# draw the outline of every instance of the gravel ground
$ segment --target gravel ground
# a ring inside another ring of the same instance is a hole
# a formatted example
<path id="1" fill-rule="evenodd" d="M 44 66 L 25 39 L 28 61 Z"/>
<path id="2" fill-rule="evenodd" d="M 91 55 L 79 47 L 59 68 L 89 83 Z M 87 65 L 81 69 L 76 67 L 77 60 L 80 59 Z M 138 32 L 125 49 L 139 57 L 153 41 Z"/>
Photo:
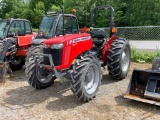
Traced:
<path id="1" fill-rule="evenodd" d="M 77 100 L 72 93 L 70 89 L 69 81 L 64 78 L 61 80 L 56 80 L 54 85 L 46 89 L 40 90 L 36 90 L 27 84 L 26 78 L 24 74 L 24 69 L 20 71 L 14 72 L 15 77 L 10 78 L 5 84 L 1 84 L 0 89 L 0 120 L 47 120 L 79 120 L 160 120 L 160 107 L 152 105 L 131 100 L 123 98 L 123 95 L 126 91 L 128 84 L 133 68 L 137 67 L 138 68 L 149 68 L 152 66 L 149 64 L 144 64 L 132 63 L 131 68 L 129 74 L 127 78 L 121 81 L 117 81 L 110 79 L 107 72 L 105 72 L 103 77 L 102 84 L 96 98 L 90 102 L 86 103 L 83 103 Z"/>

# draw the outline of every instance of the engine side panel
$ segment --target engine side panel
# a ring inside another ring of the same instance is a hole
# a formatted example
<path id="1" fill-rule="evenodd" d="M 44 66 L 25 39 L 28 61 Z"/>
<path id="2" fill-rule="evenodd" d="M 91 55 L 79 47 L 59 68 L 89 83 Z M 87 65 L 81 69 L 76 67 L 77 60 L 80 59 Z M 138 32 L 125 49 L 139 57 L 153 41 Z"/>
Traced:
<path id="1" fill-rule="evenodd" d="M 70 65 L 73 61 L 75 59 L 81 54 L 85 52 L 86 51 L 90 50 L 93 46 L 93 45 L 92 41 L 91 36 L 86 36 L 84 37 L 79 37 L 72 40 L 67 41 L 63 44 L 65 44 L 63 55 L 64 56 L 63 59 L 63 65 L 67 67 L 71 66 Z"/>

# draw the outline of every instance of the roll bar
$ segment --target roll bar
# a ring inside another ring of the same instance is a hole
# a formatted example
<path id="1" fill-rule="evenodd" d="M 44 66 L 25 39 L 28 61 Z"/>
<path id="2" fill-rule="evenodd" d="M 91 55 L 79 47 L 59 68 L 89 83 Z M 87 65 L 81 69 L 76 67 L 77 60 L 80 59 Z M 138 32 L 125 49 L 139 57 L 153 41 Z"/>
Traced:
<path id="1" fill-rule="evenodd" d="M 105 8 L 109 8 L 111 13 L 110 24 L 110 38 L 112 35 L 112 29 L 114 26 L 114 10 L 112 6 L 108 5 L 104 5 L 100 6 L 96 6 L 96 7 L 92 9 L 91 14 L 91 20 L 90 27 L 94 27 L 94 17 L 96 9 L 100 10 Z"/>

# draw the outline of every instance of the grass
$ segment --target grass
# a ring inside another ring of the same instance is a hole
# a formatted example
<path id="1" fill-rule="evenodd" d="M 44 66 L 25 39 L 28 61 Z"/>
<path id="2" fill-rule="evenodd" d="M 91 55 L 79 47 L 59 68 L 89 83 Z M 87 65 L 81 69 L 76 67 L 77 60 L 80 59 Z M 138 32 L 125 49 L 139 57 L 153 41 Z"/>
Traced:
<path id="1" fill-rule="evenodd" d="M 131 51 L 131 57 L 132 61 L 142 63 L 151 63 L 154 58 L 156 57 L 160 57 L 160 51 L 158 49 L 155 51 L 141 51 L 134 48 L 132 48 Z"/>

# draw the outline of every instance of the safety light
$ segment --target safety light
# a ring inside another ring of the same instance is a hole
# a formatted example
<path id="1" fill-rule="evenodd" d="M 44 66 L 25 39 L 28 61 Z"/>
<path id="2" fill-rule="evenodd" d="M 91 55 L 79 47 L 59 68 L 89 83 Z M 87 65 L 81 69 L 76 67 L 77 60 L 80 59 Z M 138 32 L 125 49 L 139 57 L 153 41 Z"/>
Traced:
<path id="1" fill-rule="evenodd" d="M 75 58 L 72 62 L 73 65 L 76 61 L 76 60 Z"/>
<path id="2" fill-rule="evenodd" d="M 45 36 L 46 32 L 42 30 L 41 33 L 42 36 Z"/>
<path id="3" fill-rule="evenodd" d="M 76 9 L 74 7 L 72 10 L 73 13 L 76 13 Z"/>
<path id="4" fill-rule="evenodd" d="M 112 33 L 116 33 L 117 32 L 117 28 L 112 27 L 114 28 L 112 28 Z"/>

